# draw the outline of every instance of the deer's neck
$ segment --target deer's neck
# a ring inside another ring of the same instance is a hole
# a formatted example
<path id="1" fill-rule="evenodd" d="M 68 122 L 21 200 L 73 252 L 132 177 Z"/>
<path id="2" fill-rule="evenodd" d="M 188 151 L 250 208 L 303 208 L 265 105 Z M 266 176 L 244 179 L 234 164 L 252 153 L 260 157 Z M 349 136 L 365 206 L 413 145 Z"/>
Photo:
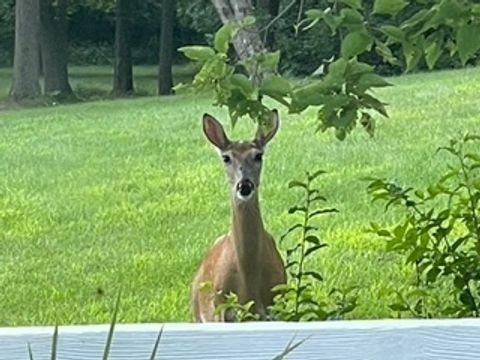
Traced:
<path id="1" fill-rule="evenodd" d="M 240 275 L 247 284 L 256 280 L 259 274 L 258 267 L 261 260 L 263 248 L 263 243 L 265 240 L 265 232 L 263 224 L 257 195 L 253 195 L 256 196 L 248 202 L 244 203 L 237 203 L 233 202 L 232 209 L 232 235 L 235 246 L 239 264 Z"/>

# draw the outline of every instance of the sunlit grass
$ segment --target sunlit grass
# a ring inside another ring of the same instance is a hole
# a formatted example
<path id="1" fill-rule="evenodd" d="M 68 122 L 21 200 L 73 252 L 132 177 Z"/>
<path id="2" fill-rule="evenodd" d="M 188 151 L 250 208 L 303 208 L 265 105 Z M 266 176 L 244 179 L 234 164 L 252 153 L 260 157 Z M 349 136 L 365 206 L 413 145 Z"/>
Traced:
<path id="1" fill-rule="evenodd" d="M 212 107 L 210 96 L 179 95 L 165 98 L 148 97 L 0 112 L 0 289 L 0 325 L 95 323 L 110 321 L 111 304 L 120 286 L 122 290 L 122 306 L 118 317 L 119 322 L 189 321 L 189 286 L 199 261 L 217 236 L 227 231 L 229 223 L 229 201 L 221 163 L 201 132 L 200 121 L 203 113 L 210 112 L 228 124 L 226 112 Z M 392 79 L 396 86 L 377 93 L 389 103 L 390 119 L 378 119 L 377 134 L 372 140 L 361 129 L 343 142 L 338 142 L 331 133 L 313 134 L 314 113 L 294 117 L 281 109 L 281 129 L 267 151 L 261 193 L 264 218 L 267 227 L 278 239 L 293 221 L 286 210 L 297 201 L 297 195 L 287 187 L 288 180 L 299 177 L 306 169 L 321 168 L 329 172 L 319 180 L 323 192 L 341 213 L 322 219 L 321 234 L 330 247 L 315 261 L 326 279 L 325 288 L 355 286 L 361 287 L 359 306 L 350 316 L 357 318 L 375 318 L 388 316 L 388 297 L 382 296 L 388 287 L 402 287 L 412 275 L 399 259 L 384 252 L 383 242 L 364 231 L 370 221 L 393 223 L 395 213 L 385 214 L 381 205 L 371 203 L 361 178 L 369 175 L 392 177 L 402 183 L 422 187 L 437 178 L 438 171 L 445 166 L 445 155 L 433 155 L 436 148 L 460 131 L 479 129 L 480 122 L 480 70 L 464 70 L 405 76 Z M 109 75 L 101 76 L 102 69 L 72 68 L 72 86 L 107 90 L 111 87 Z M 153 93 L 155 88 L 154 68 L 143 68 L 137 82 Z M 234 139 L 254 135 L 252 122 L 244 121 L 233 132 Z M 0 70 L 0 96 L 8 91 L 9 71 Z"/>

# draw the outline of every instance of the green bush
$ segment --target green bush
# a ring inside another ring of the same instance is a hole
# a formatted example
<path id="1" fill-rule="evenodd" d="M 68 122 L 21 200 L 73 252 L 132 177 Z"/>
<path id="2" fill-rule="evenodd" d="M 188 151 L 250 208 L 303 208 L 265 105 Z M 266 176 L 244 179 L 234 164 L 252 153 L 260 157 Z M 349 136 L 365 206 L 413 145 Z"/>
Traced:
<path id="1" fill-rule="evenodd" d="M 444 316 L 465 317 L 480 317 L 480 154 L 478 147 L 480 136 L 467 135 L 459 139 L 452 139 L 448 146 L 441 148 L 437 151 L 448 152 L 454 160 L 448 164 L 448 169 L 437 183 L 432 184 L 425 190 L 416 190 L 412 187 L 404 187 L 383 179 L 372 179 L 368 189 L 374 201 L 380 200 L 386 202 L 386 210 L 393 206 L 399 207 L 403 214 L 403 219 L 392 229 L 383 228 L 377 224 L 372 224 L 372 231 L 386 239 L 386 250 L 397 253 L 404 257 L 406 263 L 411 265 L 415 274 L 415 279 L 406 290 L 396 289 L 397 302 L 389 306 L 393 311 L 424 318 Z M 441 284 L 447 285 L 452 301 L 447 302 L 435 296 L 434 289 Z"/>

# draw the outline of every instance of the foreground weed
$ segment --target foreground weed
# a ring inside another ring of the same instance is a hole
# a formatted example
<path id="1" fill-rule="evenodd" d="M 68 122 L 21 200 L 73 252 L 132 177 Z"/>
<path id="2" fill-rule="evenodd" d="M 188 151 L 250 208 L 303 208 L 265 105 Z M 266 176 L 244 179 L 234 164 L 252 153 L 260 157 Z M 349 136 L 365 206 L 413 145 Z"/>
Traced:
<path id="1" fill-rule="evenodd" d="M 116 301 L 113 315 L 109 330 L 107 337 L 106 344 L 104 349 L 103 360 L 108 360 L 109 355 L 111 347 L 111 344 L 113 340 L 113 336 L 118 314 L 120 304 L 121 292 L 120 290 L 119 292 Z"/>
<path id="2" fill-rule="evenodd" d="M 288 237 L 294 237 L 294 241 L 286 251 L 286 267 L 289 277 L 287 284 L 278 285 L 274 290 L 279 294 L 275 297 L 275 304 L 270 308 L 275 319 L 289 321 L 301 321 L 324 320 L 332 318 L 338 318 L 351 311 L 356 307 L 356 298 L 338 289 L 331 290 L 328 296 L 337 297 L 340 293 L 342 301 L 336 301 L 335 309 L 327 310 L 329 304 L 318 299 L 315 292 L 315 282 L 323 282 L 323 277 L 318 271 L 307 267 L 307 260 L 327 246 L 326 242 L 322 242 L 317 234 L 318 228 L 314 223 L 316 217 L 339 212 L 334 208 L 327 208 L 319 207 L 318 204 L 327 200 L 314 185 L 315 180 L 325 173 L 322 169 L 313 173 L 307 172 L 305 181 L 294 180 L 289 183 L 289 188 L 302 190 L 303 194 L 302 203 L 289 209 L 289 213 L 296 216 L 297 222 L 287 230 L 281 238 L 281 243 Z"/>

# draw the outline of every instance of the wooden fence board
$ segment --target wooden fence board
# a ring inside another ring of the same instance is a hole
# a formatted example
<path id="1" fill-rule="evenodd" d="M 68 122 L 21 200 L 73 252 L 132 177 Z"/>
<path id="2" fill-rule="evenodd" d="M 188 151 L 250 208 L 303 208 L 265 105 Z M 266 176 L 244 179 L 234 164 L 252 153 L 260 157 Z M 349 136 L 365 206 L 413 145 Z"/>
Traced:
<path id="1" fill-rule="evenodd" d="M 452 320 L 387 320 L 365 321 L 341 321 L 306 323 L 280 323 L 276 322 L 231 324 L 166 324 L 156 359 L 188 360 L 211 359 L 265 360 L 272 359 L 284 349 L 289 341 L 295 336 L 295 341 L 307 340 L 287 357 L 291 360 L 475 360 L 480 360 L 480 320 L 472 319 Z M 101 359 L 109 325 L 93 325 L 89 326 L 59 326 L 58 360 L 80 360 Z M 0 360 L 28 360 L 27 343 L 31 344 L 36 360 L 49 360 L 53 327 L 0 328 Z M 116 325 L 110 360 L 127 360 L 148 359 L 162 324 L 144 324 L 120 325 Z"/>

